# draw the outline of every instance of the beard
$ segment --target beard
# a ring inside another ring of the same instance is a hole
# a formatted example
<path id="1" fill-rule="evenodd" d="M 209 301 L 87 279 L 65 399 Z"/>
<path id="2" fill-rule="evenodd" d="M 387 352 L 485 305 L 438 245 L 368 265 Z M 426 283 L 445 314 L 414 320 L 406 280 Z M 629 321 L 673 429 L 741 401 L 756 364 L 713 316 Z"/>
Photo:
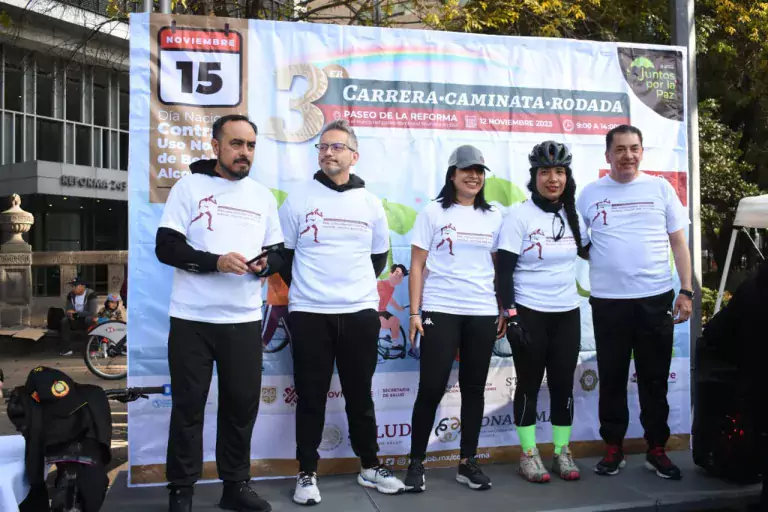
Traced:
<path id="1" fill-rule="evenodd" d="M 250 172 L 250 161 L 246 160 L 237 160 L 232 164 L 243 163 L 247 163 L 248 167 L 243 171 L 237 171 L 223 163 L 221 159 L 218 159 L 218 164 L 223 171 L 230 177 L 235 180 L 240 180 L 248 176 Z"/>
<path id="2" fill-rule="evenodd" d="M 320 166 L 323 171 L 329 176 L 335 176 L 349 169 L 349 167 L 343 167 L 340 163 L 336 162 L 321 162 Z"/>

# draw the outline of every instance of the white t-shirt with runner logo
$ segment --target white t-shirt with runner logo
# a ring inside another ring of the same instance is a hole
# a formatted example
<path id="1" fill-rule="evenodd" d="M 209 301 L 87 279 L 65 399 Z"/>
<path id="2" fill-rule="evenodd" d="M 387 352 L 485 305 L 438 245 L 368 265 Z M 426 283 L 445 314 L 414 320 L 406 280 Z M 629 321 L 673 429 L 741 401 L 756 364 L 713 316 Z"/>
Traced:
<path id="1" fill-rule="evenodd" d="M 663 178 L 641 173 L 634 181 L 622 185 L 607 175 L 585 186 L 576 202 L 578 208 L 591 230 L 590 269 L 591 295 L 598 298 L 621 299 L 650 297 L 670 291 L 673 287 L 670 257 L 669 234 L 685 228 L 689 223 L 688 215 L 672 186 Z"/>
<path id="2" fill-rule="evenodd" d="M 220 255 L 235 251 L 249 260 L 258 255 L 263 247 L 283 242 L 283 238 L 279 223 L 275 198 L 267 188 L 250 178 L 234 181 L 202 174 L 190 174 L 180 179 L 171 190 L 159 226 L 172 229 L 185 235 L 189 244 L 196 249 Z M 262 320 L 261 282 L 251 273 L 240 276 L 229 273 L 194 273 L 175 268 L 170 308 L 170 316 L 187 320 L 215 323 L 240 323 Z"/>
<path id="3" fill-rule="evenodd" d="M 292 271 L 292 281 L 289 291 L 289 311 L 296 311 L 329 314 L 342 314 L 377 308 L 379 299 L 371 255 L 385 253 L 389 248 L 389 230 L 385 211 L 379 198 L 364 188 L 351 189 L 341 192 L 330 189 L 315 179 L 295 191 L 291 192 L 279 212 L 286 248 L 295 250 Z"/>
<path id="4" fill-rule="evenodd" d="M 564 209 L 559 212 L 562 223 L 554 213 L 548 213 L 539 208 L 532 200 L 528 200 L 517 208 L 509 212 L 505 218 L 499 241 L 499 249 L 511 252 L 519 255 L 514 274 L 515 303 L 540 312 L 558 312 L 569 311 L 579 307 L 579 300 L 576 284 L 576 270 L 577 246 Z M 586 246 L 589 242 L 586 225 L 579 214 L 579 221 L 582 246 Z M 560 239 L 554 239 L 561 233 Z"/>
<path id="5" fill-rule="evenodd" d="M 438 201 L 432 201 L 418 214 L 412 233 L 412 245 L 428 251 L 426 263 L 427 275 L 423 288 L 422 310 L 459 315 L 498 315 L 499 311 L 494 284 L 495 271 L 491 253 L 496 252 L 503 216 L 495 206 L 489 211 L 477 210 L 473 207 L 455 204 L 446 210 Z"/>

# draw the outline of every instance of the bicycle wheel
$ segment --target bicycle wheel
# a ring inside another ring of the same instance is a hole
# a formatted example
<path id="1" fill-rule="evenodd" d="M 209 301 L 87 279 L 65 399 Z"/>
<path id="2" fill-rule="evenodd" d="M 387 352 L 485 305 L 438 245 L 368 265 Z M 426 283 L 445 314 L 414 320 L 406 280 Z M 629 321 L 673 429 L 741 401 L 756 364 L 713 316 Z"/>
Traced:
<path id="1" fill-rule="evenodd" d="M 283 318 L 279 318 L 278 325 L 272 337 L 266 345 L 264 345 L 263 351 L 266 353 L 273 353 L 278 352 L 287 346 L 291 341 L 291 337 L 290 332 Z"/>
<path id="2" fill-rule="evenodd" d="M 89 336 L 84 353 L 84 361 L 87 367 L 92 373 L 100 378 L 107 380 L 119 380 L 127 377 L 127 346 L 123 344 L 122 348 L 117 349 L 114 344 L 106 340 L 99 336 Z"/>

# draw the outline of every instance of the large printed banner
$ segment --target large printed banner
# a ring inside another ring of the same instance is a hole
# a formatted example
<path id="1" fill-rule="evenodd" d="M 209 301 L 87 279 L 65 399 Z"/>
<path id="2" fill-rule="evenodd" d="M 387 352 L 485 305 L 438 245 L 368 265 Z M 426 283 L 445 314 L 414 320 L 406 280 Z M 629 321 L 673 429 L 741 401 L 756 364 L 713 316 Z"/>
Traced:
<path id="1" fill-rule="evenodd" d="M 466 34 L 135 13 L 131 18 L 130 281 L 130 324 L 129 385 L 152 386 L 169 384 L 167 358 L 168 308 L 173 270 L 159 263 L 154 254 L 155 234 L 169 190 L 195 160 L 211 157 L 211 125 L 217 117 L 230 113 L 248 114 L 260 129 L 251 177 L 271 189 L 280 204 L 318 169 L 314 145 L 325 122 L 346 118 L 358 131 L 360 160 L 354 171 L 366 181 L 366 187 L 382 199 L 391 228 L 390 264 L 410 265 L 410 235 L 417 213 L 442 187 L 450 151 L 467 142 L 481 149 L 492 172 L 486 182 L 486 197 L 506 212 L 527 199 L 528 154 L 534 144 L 551 138 L 570 145 L 576 182 L 581 187 L 606 173 L 604 134 L 616 124 L 631 123 L 643 130 L 646 150 L 642 169 L 669 180 L 686 206 L 688 193 L 684 49 L 568 40 L 479 36 Z M 386 270 L 379 288 L 391 318 L 384 319 L 379 337 L 379 363 L 373 386 L 382 459 L 402 470 L 408 463 L 411 412 L 418 386 L 419 353 L 406 339 L 408 304 L 407 277 Z M 293 385 L 289 329 L 283 319 L 287 290 L 282 282 L 271 279 L 263 286 L 266 303 L 278 312 L 265 326 L 264 374 L 260 412 L 251 444 L 255 476 L 294 475 L 296 394 Z M 508 461 L 519 443 L 511 414 L 516 375 L 506 339 L 497 343 L 488 380 L 479 458 Z M 163 482 L 171 393 L 132 403 L 129 410 L 131 483 L 138 484 Z M 589 443 L 598 440 L 597 398 L 600 381 L 595 362 L 587 264 L 580 264 L 577 282 L 582 301 L 582 351 L 574 379 L 576 401 L 573 441 Z M 325 471 L 353 471 L 357 467 L 348 437 L 343 395 L 336 376 L 328 394 L 327 420 L 320 449 Z M 676 326 L 673 363 L 669 378 L 670 424 L 673 435 L 690 433 L 689 327 L 685 324 Z M 460 397 L 456 365 L 433 429 L 428 464 L 454 464 L 458 457 Z M 217 388 L 214 378 L 206 409 L 204 438 L 205 478 L 214 478 Z M 539 394 L 539 439 L 544 443 L 552 440 L 546 379 Z M 632 420 L 628 437 L 641 438 L 636 379 L 632 368 L 628 380 Z"/>

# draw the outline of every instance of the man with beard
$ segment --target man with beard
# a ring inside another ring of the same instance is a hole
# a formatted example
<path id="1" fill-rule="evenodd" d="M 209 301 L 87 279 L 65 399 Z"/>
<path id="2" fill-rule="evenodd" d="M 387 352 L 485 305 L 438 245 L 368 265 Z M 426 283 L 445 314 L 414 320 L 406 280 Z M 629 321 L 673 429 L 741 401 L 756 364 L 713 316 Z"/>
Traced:
<path id="1" fill-rule="evenodd" d="M 648 447 L 645 466 L 662 478 L 680 480 L 681 472 L 666 455 L 665 447 L 669 437 L 667 392 L 673 345 L 674 324 L 688 321 L 692 308 L 692 280 L 690 256 L 685 231 L 689 221 L 686 211 L 672 186 L 664 179 L 638 171 L 643 155 L 642 133 L 635 126 L 621 125 L 607 132 L 605 157 L 611 168 L 610 174 L 584 187 L 577 201 L 577 208 L 591 229 L 590 272 L 592 312 L 600 383 L 599 402 L 600 433 L 606 444 L 606 454 L 594 469 L 600 475 L 616 475 L 625 464 L 622 445 L 629 423 L 627 388 L 630 359 L 634 355 L 641 413 L 640 417 Z M 676 300 L 669 260 L 670 247 L 682 282 Z"/>
<path id="2" fill-rule="evenodd" d="M 156 255 L 160 261 L 175 268 L 170 307 L 170 329 L 168 343 L 168 358 L 171 381 L 172 403 L 166 469 L 170 492 L 169 510 L 174 512 L 191 511 L 193 488 L 202 471 L 204 412 L 215 361 L 218 375 L 218 413 L 216 455 L 218 475 L 225 485 L 219 507 L 227 510 L 250 511 L 271 511 L 271 506 L 250 487 L 250 446 L 260 398 L 262 357 L 261 326 L 261 278 L 277 272 L 284 261 L 281 254 L 283 239 L 277 215 L 276 200 L 268 189 L 248 177 L 253 158 L 258 130 L 244 115 L 230 115 L 217 119 L 212 128 L 212 147 L 217 159 L 201 160 L 190 165 L 191 174 L 180 179 L 171 190 L 156 236 Z M 256 257 L 269 248 L 268 256 Z"/>
<path id="3" fill-rule="evenodd" d="M 335 361 L 344 397 L 352 448 L 361 460 L 362 468 L 357 478 L 359 484 L 389 495 L 403 492 L 404 484 L 394 476 L 390 469 L 379 464 L 376 419 L 371 392 L 372 380 L 377 364 L 377 345 L 379 329 L 377 277 L 385 268 L 389 243 L 389 233 L 386 215 L 380 200 L 364 188 L 364 181 L 349 171 L 359 158 L 357 137 L 346 120 L 330 122 L 323 130 L 317 148 L 320 168 L 312 181 L 291 192 L 279 212 L 287 256 L 281 275 L 289 287 L 289 323 L 292 335 L 295 383 L 298 400 L 296 407 L 296 435 L 299 472 L 293 500 L 299 504 L 314 505 L 322 500 L 317 486 L 318 450 L 323 438 L 326 403 Z"/>

